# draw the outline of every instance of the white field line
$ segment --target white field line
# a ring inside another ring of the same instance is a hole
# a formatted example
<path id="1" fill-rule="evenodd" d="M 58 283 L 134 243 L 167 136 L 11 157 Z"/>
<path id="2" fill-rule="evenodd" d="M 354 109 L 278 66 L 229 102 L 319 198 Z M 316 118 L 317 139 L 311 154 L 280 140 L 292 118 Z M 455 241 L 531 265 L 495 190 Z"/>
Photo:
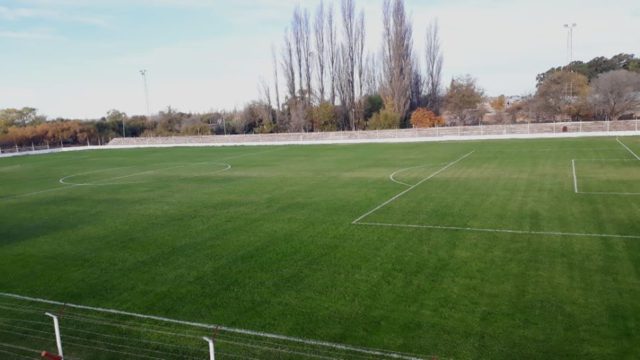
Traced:
<path id="1" fill-rule="evenodd" d="M 357 225 L 387 227 L 397 227 L 408 228 L 425 229 L 446 230 L 450 230 L 474 232 L 497 233 L 517 234 L 526 235 L 543 235 L 550 236 L 585 237 L 610 238 L 633 239 L 640 239 L 640 236 L 634 235 L 603 234 L 581 233 L 542 231 L 530 231 L 506 229 L 475 228 L 469 227 L 442 226 L 430 225 L 393 224 L 392 224 L 386 223 L 361 222 L 356 224 Z"/>
<path id="2" fill-rule="evenodd" d="M 70 188 L 77 187 L 77 185 L 73 185 L 69 186 L 60 186 L 53 188 L 27 193 L 16 195 L 11 195 L 0 198 L 0 200 L 9 200 L 19 198 L 32 196 L 44 193 L 70 189 Z"/>
<path id="3" fill-rule="evenodd" d="M 610 162 L 614 161 L 625 162 L 634 162 L 637 160 L 633 159 L 623 159 L 615 158 L 617 159 L 611 158 L 601 158 L 599 159 L 574 159 L 577 161 L 594 161 L 592 162 L 599 161 L 603 161 Z"/>
<path id="4" fill-rule="evenodd" d="M 127 167 L 121 167 L 102 169 L 97 170 L 93 171 L 80 173 L 63 177 L 64 178 L 60 178 L 58 182 L 61 184 L 67 185 L 80 186 L 90 186 L 95 184 L 85 183 L 75 183 L 69 182 L 66 180 L 76 177 L 80 176 L 87 175 L 114 170 L 124 169 L 131 168 L 131 166 Z"/>
<path id="5" fill-rule="evenodd" d="M 579 193 L 578 184 L 578 180 L 576 172 L 576 163 L 575 165 L 576 160 L 574 158 L 572 161 L 573 176 L 574 184 L 574 191 L 575 193 Z"/>
<path id="6" fill-rule="evenodd" d="M 635 196 L 640 195 L 640 193 L 624 192 L 579 192 L 579 194 L 594 195 L 611 195 L 630 196 Z"/>
<path id="7" fill-rule="evenodd" d="M 638 160 L 640 161 L 640 156 L 639 156 L 634 152 L 625 144 L 618 138 L 616 138 L 617 142 L 620 144 L 628 151 Z"/>
<path id="8" fill-rule="evenodd" d="M 44 193 L 56 191 L 65 190 L 73 188 L 80 186 L 87 186 L 91 185 L 96 186 L 95 184 L 86 184 L 84 185 L 80 184 L 66 183 L 70 186 L 65 186 L 47 189 L 37 191 L 33 192 L 15 195 L 11 195 L 3 197 L 0 197 L 0 200 L 8 200 L 15 199 L 32 196 Z M 262 154 L 282 150 L 283 148 L 272 149 L 272 150 L 252 152 L 246 154 L 242 154 L 233 156 L 229 156 L 221 159 L 223 161 L 259 154 Z M 83 147 L 79 149 L 84 149 Z M 118 184 L 124 184 L 120 183 Z"/>
<path id="9" fill-rule="evenodd" d="M 476 151 L 474 150 L 469 153 L 450 163 L 445 166 L 432 174 L 426 178 L 423 179 L 414 185 L 411 186 L 407 189 L 388 200 L 366 213 L 362 215 L 352 222 L 352 224 L 356 224 L 363 219 L 396 200 L 407 193 L 414 189 L 418 186 L 427 181 L 431 179 L 450 168 L 471 155 Z"/>
<path id="10" fill-rule="evenodd" d="M 55 301 L 39 298 L 24 296 L 15 294 L 0 292 L 0 296 L 15 299 L 73 308 L 77 309 L 117 315 L 126 316 L 142 319 L 151 320 L 212 330 L 220 330 L 233 333 L 293 342 L 336 349 L 383 357 L 410 360 L 421 360 L 418 357 L 408 356 L 396 353 L 357 347 L 329 342 L 294 337 L 263 332 L 202 323 L 178 320 L 164 317 L 134 313 L 120 310 L 80 305 Z"/>
<path id="11" fill-rule="evenodd" d="M 389 176 L 389 179 L 393 182 L 406 186 L 410 187 L 414 185 L 403 182 L 396 179 L 395 180 L 395 176 L 399 174 L 413 169 L 422 168 L 429 166 L 433 166 L 442 165 L 444 164 L 428 164 L 424 165 L 417 166 L 401 169 L 393 173 Z"/>
<path id="12" fill-rule="evenodd" d="M 226 163 L 216 162 L 207 162 L 205 163 L 197 163 L 182 165 L 150 170 L 140 172 L 127 175 L 109 178 L 105 179 L 92 183 L 71 183 L 65 180 L 84 175 L 90 174 L 91 173 L 86 173 L 67 176 L 61 179 L 60 178 L 60 183 L 69 185 L 86 186 L 99 186 L 116 185 L 131 184 L 129 183 L 124 183 L 120 182 L 116 183 L 105 183 L 105 181 L 112 181 L 125 179 L 137 176 L 156 173 L 156 172 L 183 168 L 187 167 L 200 165 L 204 164 L 221 165 L 225 166 L 225 168 L 220 170 L 213 171 L 211 174 L 215 174 L 226 171 L 231 169 L 231 165 Z M 103 171 L 113 170 L 114 169 L 100 170 Z M 94 171 L 93 173 L 98 171 Z"/>

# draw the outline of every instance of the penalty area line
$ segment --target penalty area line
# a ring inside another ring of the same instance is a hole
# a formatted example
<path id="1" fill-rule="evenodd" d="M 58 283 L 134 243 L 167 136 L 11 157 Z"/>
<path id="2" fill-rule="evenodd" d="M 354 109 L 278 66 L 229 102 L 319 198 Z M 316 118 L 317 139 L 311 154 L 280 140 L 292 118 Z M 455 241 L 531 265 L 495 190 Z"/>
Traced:
<path id="1" fill-rule="evenodd" d="M 366 213 L 362 215 L 352 222 L 352 224 L 356 224 L 365 218 L 389 204 L 406 194 L 425 182 L 431 179 L 450 168 L 471 155 L 476 151 L 474 150 L 452 162 L 443 167 L 429 176 L 425 178 L 398 194 Z M 403 185 L 408 185 L 407 183 Z"/>
<path id="2" fill-rule="evenodd" d="M 604 238 L 637 239 L 640 239 L 640 236 L 636 235 L 603 234 L 581 233 L 547 231 L 531 231 L 507 229 L 498 229 L 482 228 L 464 227 L 448 226 L 426 225 L 398 224 L 367 222 L 359 222 L 354 225 L 368 226 L 391 227 L 422 229 L 446 230 L 457 231 L 478 232 L 491 233 L 500 233 L 526 235 L 564 236 L 565 237 L 581 237 Z"/>
<path id="3" fill-rule="evenodd" d="M 638 160 L 640 161 L 640 156 L 639 156 L 634 152 L 625 144 L 618 138 L 616 138 L 617 142 L 620 144 L 630 153 Z"/>

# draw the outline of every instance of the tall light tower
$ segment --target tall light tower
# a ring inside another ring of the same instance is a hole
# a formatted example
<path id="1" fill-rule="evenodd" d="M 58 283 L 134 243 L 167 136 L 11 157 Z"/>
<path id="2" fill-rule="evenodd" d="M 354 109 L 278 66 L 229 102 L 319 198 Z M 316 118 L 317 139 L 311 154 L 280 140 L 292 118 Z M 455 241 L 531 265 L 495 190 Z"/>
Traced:
<path id="1" fill-rule="evenodd" d="M 577 26 L 576 22 L 571 24 L 564 24 L 564 26 L 567 30 L 567 59 L 569 71 L 572 72 L 573 54 L 573 36 L 574 30 Z M 573 98 L 573 84 L 572 79 L 566 92 L 569 99 Z"/>
<path id="2" fill-rule="evenodd" d="M 573 61 L 573 34 L 574 30 L 577 26 L 576 22 L 571 24 L 564 24 L 564 28 L 568 29 L 567 30 L 567 59 L 570 70 L 571 69 L 571 65 Z"/>
<path id="3" fill-rule="evenodd" d="M 142 74 L 143 79 L 145 95 L 146 107 L 147 117 L 150 118 L 150 114 L 149 97 L 148 85 L 147 76 L 148 71 L 144 69 L 140 71 L 141 76 Z"/>

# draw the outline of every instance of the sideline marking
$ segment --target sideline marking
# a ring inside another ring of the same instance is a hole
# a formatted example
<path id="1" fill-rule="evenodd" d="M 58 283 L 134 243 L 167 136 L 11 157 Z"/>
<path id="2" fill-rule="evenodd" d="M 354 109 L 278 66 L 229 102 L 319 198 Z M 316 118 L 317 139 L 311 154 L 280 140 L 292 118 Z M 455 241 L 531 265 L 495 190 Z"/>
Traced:
<path id="1" fill-rule="evenodd" d="M 449 230 L 466 231 L 476 232 L 499 233 L 517 234 L 528 235 L 566 236 L 579 237 L 598 237 L 611 238 L 634 239 L 640 239 L 640 236 L 634 235 L 601 234 L 581 233 L 557 232 L 534 231 L 530 231 L 506 229 L 498 229 L 478 228 L 464 227 L 446 226 L 424 225 L 398 224 L 367 222 L 365 223 L 358 223 L 354 225 L 370 226 L 393 227 L 413 228 L 424 229 Z"/>
<path id="2" fill-rule="evenodd" d="M 442 168 L 432 174 L 426 178 L 423 179 L 414 185 L 411 186 L 407 189 L 400 193 L 373 209 L 354 220 L 351 224 L 356 224 L 363 219 L 370 215 L 404 195 L 423 183 L 431 179 L 450 168 L 471 155 L 476 151 L 474 150 L 467 154 L 448 164 Z"/>
<path id="3" fill-rule="evenodd" d="M 0 292 L 0 296 L 21 300 L 50 304 L 50 305 L 63 306 L 78 309 L 133 317 L 143 319 L 152 320 L 213 330 L 218 330 L 247 335 L 274 339 L 295 342 L 310 345 L 320 346 L 371 355 L 408 360 L 420 360 L 420 358 L 412 356 L 406 356 L 399 353 L 389 352 L 334 343 L 317 340 L 313 340 L 263 332 L 202 323 L 172 319 L 158 316 L 141 314 L 119 310 L 81 305 L 19 295 L 10 293 Z"/>
<path id="4" fill-rule="evenodd" d="M 620 144 L 628 151 L 638 160 L 640 161 L 640 156 L 639 156 L 634 152 L 618 138 L 616 138 L 617 142 Z"/>

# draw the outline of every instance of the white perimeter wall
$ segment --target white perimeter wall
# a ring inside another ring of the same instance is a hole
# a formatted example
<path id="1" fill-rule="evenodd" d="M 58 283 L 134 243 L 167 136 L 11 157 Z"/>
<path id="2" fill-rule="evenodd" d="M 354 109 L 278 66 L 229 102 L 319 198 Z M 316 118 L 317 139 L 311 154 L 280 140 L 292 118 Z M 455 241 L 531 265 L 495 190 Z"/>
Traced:
<path id="1" fill-rule="evenodd" d="M 427 129 L 407 129 L 372 131 L 270 134 L 168 137 L 136 138 L 115 138 L 107 146 L 95 146 L 75 147 L 16 153 L 3 153 L 0 157 L 5 157 L 34 154 L 44 154 L 71 151 L 105 149 L 148 148 L 181 147 L 251 146 L 341 144 L 431 142 L 481 140 L 565 138 L 616 136 L 640 136 L 640 120 L 629 120 L 627 121 L 551 123 L 533 124 L 493 125 L 482 126 L 431 128 Z"/>

